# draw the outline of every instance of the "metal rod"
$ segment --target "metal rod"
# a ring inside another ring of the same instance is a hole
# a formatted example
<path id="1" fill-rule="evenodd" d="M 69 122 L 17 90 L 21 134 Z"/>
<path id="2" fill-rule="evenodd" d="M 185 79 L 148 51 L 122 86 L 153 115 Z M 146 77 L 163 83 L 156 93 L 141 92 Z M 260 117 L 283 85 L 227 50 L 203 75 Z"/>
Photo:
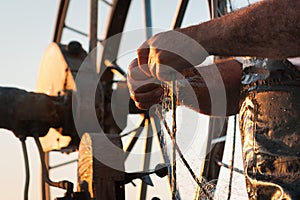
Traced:
<path id="1" fill-rule="evenodd" d="M 147 117 L 145 125 L 145 128 L 147 128 L 147 137 L 145 147 L 145 153 L 144 162 L 143 171 L 149 171 L 150 163 L 151 154 L 153 139 L 153 131 L 150 125 L 150 117 Z M 147 187 L 146 183 L 142 182 L 141 190 L 140 195 L 140 200 L 146 200 Z"/>
<path id="2" fill-rule="evenodd" d="M 223 156 L 224 147 L 224 143 L 222 144 L 215 144 L 213 143 L 214 139 L 219 137 L 221 136 L 225 136 L 224 139 L 226 138 L 228 119 L 227 117 L 223 118 L 219 117 L 210 117 L 209 119 L 208 130 L 208 134 L 205 153 L 205 158 L 203 166 L 203 170 L 201 171 L 201 175 L 205 177 L 208 181 L 219 178 L 218 177 L 219 171 L 220 171 L 220 167 L 214 162 L 214 158 L 217 156 L 219 158 Z"/>
<path id="3" fill-rule="evenodd" d="M 145 0 L 143 1 L 144 13 L 144 19 L 146 30 L 145 35 L 146 33 L 146 39 L 149 39 L 152 35 L 153 34 L 152 31 L 152 24 L 151 7 L 151 1 L 149 0 Z"/>
<path id="4" fill-rule="evenodd" d="M 26 144 L 25 142 L 26 138 L 22 138 L 21 140 L 20 138 L 22 145 L 23 153 L 24 157 L 25 171 L 26 177 L 25 181 L 24 194 L 24 200 L 28 200 L 29 187 L 30 181 L 30 174 L 29 167 L 28 154 Z"/>
<path id="5" fill-rule="evenodd" d="M 50 200 L 50 187 L 46 182 L 46 180 L 44 180 L 43 171 L 44 171 L 42 168 L 41 172 L 42 186 L 42 199 L 45 200 Z M 48 170 L 49 164 L 49 152 L 45 152 L 43 153 L 44 155 L 44 159 L 43 163 L 44 162 L 46 166 L 46 170 Z"/>
<path id="6" fill-rule="evenodd" d="M 181 0 L 178 5 L 176 13 L 176 16 L 173 23 L 172 28 L 173 29 L 175 29 L 181 27 L 186 10 L 189 0 Z"/>
<path id="7" fill-rule="evenodd" d="M 90 52 L 95 48 L 97 47 L 98 37 L 98 4 L 98 0 L 90 0 L 90 19 L 89 36 L 90 37 L 89 44 L 89 52 Z"/>
<path id="8" fill-rule="evenodd" d="M 61 41 L 64 25 L 68 9 L 70 1 L 71 0 L 61 0 L 60 3 L 57 15 L 55 29 L 53 38 L 53 42 L 60 43 Z"/>
<path id="9" fill-rule="evenodd" d="M 106 0 L 101 0 L 102 2 L 109 6 L 112 6 L 112 4 Z"/>
<path id="10" fill-rule="evenodd" d="M 137 141 L 140 135 L 143 130 L 143 128 L 145 124 L 145 119 L 147 118 L 144 118 L 139 126 L 140 127 L 136 132 L 134 136 L 130 142 L 128 146 L 125 150 L 125 161 L 126 160 L 129 154 L 127 153 L 126 152 L 130 152 L 133 148 Z"/>
<path id="11" fill-rule="evenodd" d="M 44 161 L 45 159 L 44 154 L 41 143 L 40 144 L 39 138 L 35 136 L 34 139 L 36 144 L 38 148 L 39 153 L 42 167 L 42 173 L 44 181 L 50 185 L 51 186 L 67 190 L 67 192 L 72 192 L 73 190 L 73 183 L 66 181 L 53 182 L 49 177 L 47 167 Z"/>
<path id="12" fill-rule="evenodd" d="M 121 137 L 125 137 L 133 133 L 134 132 L 138 131 L 140 128 L 141 127 L 138 127 L 125 133 L 123 133 L 119 136 Z"/>
<path id="13" fill-rule="evenodd" d="M 211 141 L 211 145 L 218 144 L 216 143 L 221 143 L 226 141 L 226 136 L 222 136 L 217 138 L 216 138 Z"/>
<path id="14" fill-rule="evenodd" d="M 52 166 L 49 167 L 49 169 L 53 169 L 57 168 L 70 164 L 77 162 L 78 162 L 78 159 L 75 159 L 73 160 L 59 164 Z"/>
<path id="15" fill-rule="evenodd" d="M 110 60 L 106 59 L 105 58 L 104 63 L 106 67 L 110 67 L 116 69 L 125 79 L 127 76 L 127 75 L 125 71 L 115 62 L 111 62 Z"/>
<path id="16" fill-rule="evenodd" d="M 224 167 L 228 169 L 232 169 L 233 171 L 238 173 L 244 175 L 244 170 L 237 168 L 234 167 L 222 162 L 218 160 L 216 160 L 216 163 L 220 166 Z"/>
<path id="17" fill-rule="evenodd" d="M 230 12 L 234 11 L 233 10 L 232 4 L 231 0 L 228 0 L 230 9 Z"/>
<path id="18" fill-rule="evenodd" d="M 204 162 L 203 166 L 200 172 L 200 177 L 202 176 L 206 177 L 209 181 L 217 178 L 220 168 L 212 159 L 216 156 L 218 156 L 222 157 L 223 156 L 224 148 L 225 145 L 216 144 L 219 145 L 212 148 L 212 147 L 216 142 L 220 141 L 220 138 L 216 138 L 220 135 L 218 134 L 226 135 L 227 129 L 227 118 L 223 119 L 216 118 L 212 117 L 209 117 L 209 121 L 208 128 L 209 126 L 208 134 L 207 143 Z M 210 13 L 210 18 L 213 19 L 217 18 L 217 17 L 221 16 L 218 12 L 218 6 L 219 0 L 208 0 L 209 9 Z M 221 125 L 222 129 L 221 130 L 217 129 L 216 128 L 216 124 L 217 124 Z M 197 188 L 197 191 L 196 196 L 199 195 L 199 188 Z M 216 59 L 215 57 L 214 60 Z"/>
<path id="19" fill-rule="evenodd" d="M 211 0 L 211 5 L 210 3 L 211 7 L 211 12 L 210 10 L 211 15 L 211 19 L 214 19 L 218 17 L 218 11 L 217 13 L 218 5 L 218 0 Z"/>
<path id="20" fill-rule="evenodd" d="M 87 37 L 89 37 L 89 35 L 88 34 L 77 29 L 71 27 L 67 25 L 64 26 L 64 27 L 69 30 L 74 32 L 80 35 Z M 102 40 L 97 38 L 97 41 L 101 43 L 104 41 Z"/>

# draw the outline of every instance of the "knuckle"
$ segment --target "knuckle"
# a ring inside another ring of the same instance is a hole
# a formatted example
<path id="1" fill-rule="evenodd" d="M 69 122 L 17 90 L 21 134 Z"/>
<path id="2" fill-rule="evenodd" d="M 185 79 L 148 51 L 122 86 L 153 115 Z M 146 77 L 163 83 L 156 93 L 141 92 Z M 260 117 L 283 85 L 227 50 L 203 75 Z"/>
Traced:
<path id="1" fill-rule="evenodd" d="M 138 109 L 146 110 L 147 108 L 144 104 L 137 102 L 135 102 L 136 107 L 140 108 Z"/>

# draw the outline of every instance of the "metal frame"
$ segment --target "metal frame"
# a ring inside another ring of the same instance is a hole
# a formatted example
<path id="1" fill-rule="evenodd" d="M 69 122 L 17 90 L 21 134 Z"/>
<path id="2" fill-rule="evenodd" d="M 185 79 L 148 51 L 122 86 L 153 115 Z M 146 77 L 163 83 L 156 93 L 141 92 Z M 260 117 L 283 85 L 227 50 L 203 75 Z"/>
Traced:
<path id="1" fill-rule="evenodd" d="M 98 0 L 90 0 L 90 24 L 89 35 L 65 25 L 65 21 L 70 1 L 71 0 L 61 0 L 60 3 L 57 16 L 53 39 L 54 42 L 58 43 L 62 40 L 63 29 L 66 28 L 82 35 L 89 36 L 90 44 L 89 51 L 92 51 L 100 41 L 104 50 L 102 56 L 100 66 L 100 73 L 103 73 L 101 80 L 102 83 L 108 83 L 112 81 L 114 75 L 112 71 L 107 69 L 105 62 L 107 60 L 114 63 L 117 56 L 121 39 L 121 34 L 112 42 L 107 39 L 123 31 L 126 19 L 131 2 L 131 0 L 114 0 L 112 4 L 108 4 L 111 8 L 107 25 L 105 37 L 102 41 L 97 38 L 98 14 Z M 145 153 L 151 152 L 152 141 L 154 132 L 157 132 L 158 137 L 160 137 L 160 125 L 157 119 L 149 118 L 149 116 L 145 115 L 141 125 L 147 127 L 147 135 L 148 135 L 145 146 Z M 174 21 L 172 25 L 172 29 L 180 28 L 188 5 L 189 0 L 181 0 L 178 5 Z M 151 12 L 151 5 L 150 0 L 144 0 L 145 27 L 152 27 Z M 218 0 L 208 0 L 211 10 L 211 16 L 214 17 L 218 16 L 217 5 Z M 126 150 L 130 152 L 137 141 L 137 137 L 142 133 L 142 129 L 138 129 Z M 140 197 L 141 200 L 146 199 L 147 186 L 143 183 L 141 188 Z M 43 186 L 43 199 L 50 200 L 49 191 L 49 187 Z M 164 143 L 160 142 L 163 157 L 166 163 L 170 162 L 170 159 L 163 150 Z M 144 170 L 149 169 L 150 157 L 146 156 L 144 162 Z M 146 34 L 146 38 L 151 37 L 152 33 L 151 29 L 147 29 Z M 214 120 L 210 118 L 209 128 L 210 126 L 210 132 L 213 128 Z M 45 161 L 48 166 L 49 156 L 47 152 L 45 156 Z M 171 185 L 171 174 L 169 174 L 169 180 Z M 108 97 L 106 104 L 111 102 Z M 151 127 L 149 126 L 154 122 L 155 126 Z M 178 192 L 179 199 L 180 199 L 179 190 Z M 210 146 L 210 140 L 208 145 Z"/>
<path id="2" fill-rule="evenodd" d="M 60 43 L 62 37 L 63 31 L 65 25 L 65 21 L 69 5 L 70 1 L 71 0 L 61 0 L 60 3 L 58 10 L 56 22 L 56 25 L 54 31 L 53 42 Z"/>

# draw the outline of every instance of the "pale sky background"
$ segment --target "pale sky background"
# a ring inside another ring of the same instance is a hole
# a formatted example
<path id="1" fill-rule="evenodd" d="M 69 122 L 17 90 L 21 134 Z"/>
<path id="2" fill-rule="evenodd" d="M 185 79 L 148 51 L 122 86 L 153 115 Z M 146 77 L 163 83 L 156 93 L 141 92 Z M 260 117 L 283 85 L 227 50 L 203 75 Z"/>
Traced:
<path id="1" fill-rule="evenodd" d="M 0 59 L 0 86 L 5 86 L 16 87 L 31 91 L 34 91 L 36 83 L 40 61 L 46 48 L 52 40 L 58 4 L 59 0 L 30 0 L 26 1 L 16 0 L 1 0 L 0 13 Z M 0 176 L 1 180 L 0 189 L 1 198 L 5 199 L 16 200 L 23 199 L 23 191 L 25 179 L 23 157 L 19 140 L 15 138 L 11 132 L 1 129 L 0 132 Z M 169 29 L 177 6 L 178 1 L 172 0 L 152 0 L 153 26 L 158 28 Z M 39 158 L 37 150 L 33 141 L 30 137 L 27 141 L 29 154 L 31 178 L 29 199 L 36 200 L 40 199 L 40 171 Z M 185 26 L 208 20 L 208 10 L 206 0 L 191 0 L 188 9 L 188 16 L 186 16 L 184 22 Z M 74 4 L 71 8 L 74 14 L 68 18 L 69 24 L 82 29 L 87 33 L 87 19 L 88 5 L 87 0 L 73 0 Z M 141 1 L 137 0 L 133 0 L 127 25 L 126 26 L 127 30 L 131 30 L 143 27 L 141 5 Z M 54 171 L 50 176 L 55 180 L 65 179 L 76 180 L 76 168 L 74 165 L 65 167 L 60 171 Z M 52 164 L 59 163 L 66 158 L 63 156 L 53 156 Z M 107 11 L 102 3 L 99 12 L 102 20 Z M 65 41 L 68 42 L 76 36 L 66 32 Z M 165 195 L 166 191 L 164 189 L 158 190 L 154 188 L 151 190 L 157 190 L 160 195 Z M 126 67 L 126 62 L 133 58 L 124 58 L 122 64 Z M 53 194 L 64 193 L 60 190 L 52 190 Z M 86 41 L 79 39 L 87 50 Z M 77 155 L 72 155 L 66 159 L 71 160 Z M 100 24 L 100 29 L 103 29 L 104 25 Z M 149 195 L 149 199 L 153 196 Z"/>

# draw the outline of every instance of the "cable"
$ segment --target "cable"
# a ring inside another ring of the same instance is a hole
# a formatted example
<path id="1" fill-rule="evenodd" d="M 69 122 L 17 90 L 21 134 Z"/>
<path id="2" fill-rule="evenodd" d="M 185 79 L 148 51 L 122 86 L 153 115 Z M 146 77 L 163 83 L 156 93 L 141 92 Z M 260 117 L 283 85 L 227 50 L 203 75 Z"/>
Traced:
<path id="1" fill-rule="evenodd" d="M 25 172 L 26 176 L 25 180 L 24 195 L 24 200 L 28 200 L 29 187 L 30 181 L 30 174 L 29 165 L 28 154 L 27 150 L 26 143 L 25 144 L 26 137 L 22 138 L 20 138 L 20 139 L 22 146 L 24 160 L 25 168 Z"/>
<path id="2" fill-rule="evenodd" d="M 38 137 L 36 136 L 34 136 L 34 139 L 38 148 L 39 151 L 42 168 L 42 172 L 43 180 L 51 186 L 63 189 L 66 189 L 68 194 L 72 192 L 73 190 L 73 183 L 69 182 L 70 181 L 65 181 L 65 180 L 57 182 L 53 182 L 49 177 L 48 172 L 46 165 L 44 161 L 45 159 L 44 157 L 44 153 L 40 142 Z"/>

